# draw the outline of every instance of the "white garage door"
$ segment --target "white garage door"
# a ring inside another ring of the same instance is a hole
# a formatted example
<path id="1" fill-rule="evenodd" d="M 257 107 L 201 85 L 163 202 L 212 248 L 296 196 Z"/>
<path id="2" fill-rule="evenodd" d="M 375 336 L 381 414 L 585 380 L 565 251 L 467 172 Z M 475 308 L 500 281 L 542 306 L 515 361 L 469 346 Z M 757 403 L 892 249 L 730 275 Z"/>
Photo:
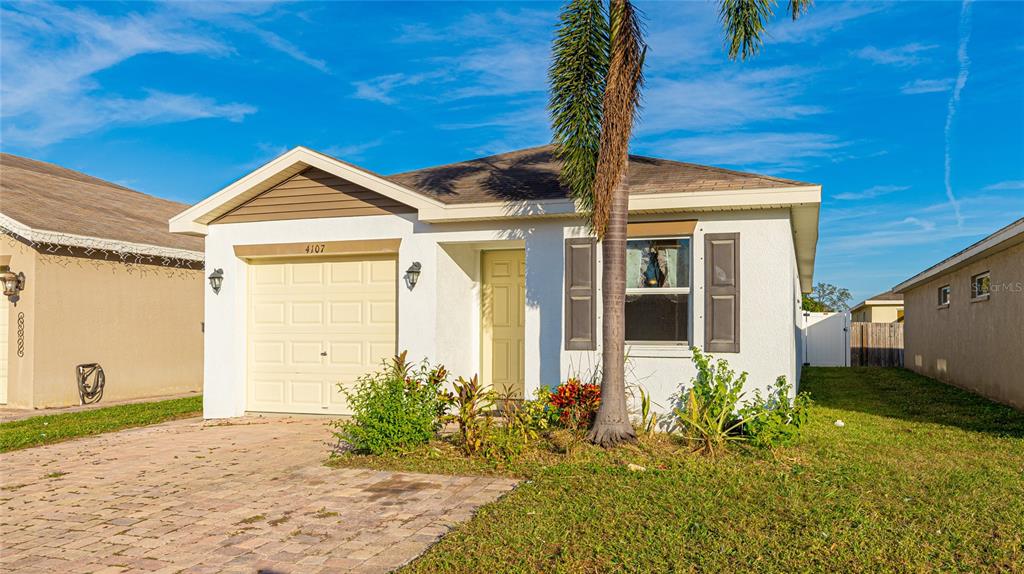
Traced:
<path id="1" fill-rule="evenodd" d="M 8 298 L 0 296 L 0 404 L 7 404 L 8 378 L 8 358 L 10 349 L 8 345 L 9 341 L 8 325 L 9 317 Z"/>
<path id="2" fill-rule="evenodd" d="M 250 266 L 249 293 L 247 411 L 262 412 L 348 414 L 344 395 L 339 391 L 338 382 L 351 387 L 358 376 L 375 369 L 396 352 L 396 312 L 397 264 L 393 256 L 360 257 L 310 261 L 259 263 Z"/>

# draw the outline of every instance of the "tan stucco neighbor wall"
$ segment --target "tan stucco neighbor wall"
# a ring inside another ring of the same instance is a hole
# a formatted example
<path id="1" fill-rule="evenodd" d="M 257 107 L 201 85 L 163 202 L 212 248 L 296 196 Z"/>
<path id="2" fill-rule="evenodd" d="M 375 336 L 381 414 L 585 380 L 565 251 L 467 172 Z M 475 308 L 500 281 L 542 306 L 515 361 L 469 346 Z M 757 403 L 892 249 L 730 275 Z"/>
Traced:
<path id="1" fill-rule="evenodd" d="M 1024 410 L 1024 286 L 1024 244 L 1019 244 L 968 264 L 961 268 L 938 276 L 904 293 L 905 314 L 905 362 L 907 367 L 924 375 L 968 389 L 995 400 Z M 987 270 L 991 275 L 991 293 L 988 300 L 971 302 L 971 277 Z M 938 288 L 948 284 L 952 289 L 948 308 L 938 308 Z"/>
<path id="2" fill-rule="evenodd" d="M 852 322 L 859 322 L 891 323 L 897 321 L 904 309 L 903 305 L 868 305 L 852 313 Z"/>
<path id="3" fill-rule="evenodd" d="M 203 372 L 203 290 L 205 283 L 203 270 L 147 264 L 132 264 L 87 257 L 75 257 L 39 252 L 10 238 L 2 238 L 2 253 L 18 252 L 12 257 L 11 268 L 26 273 L 26 288 L 17 306 L 10 306 L 8 405 L 38 408 L 74 405 L 79 403 L 75 374 L 76 364 L 101 363 L 107 378 L 102 402 L 201 391 Z M 20 312 L 25 314 L 24 356 L 16 357 L 16 316 Z"/>

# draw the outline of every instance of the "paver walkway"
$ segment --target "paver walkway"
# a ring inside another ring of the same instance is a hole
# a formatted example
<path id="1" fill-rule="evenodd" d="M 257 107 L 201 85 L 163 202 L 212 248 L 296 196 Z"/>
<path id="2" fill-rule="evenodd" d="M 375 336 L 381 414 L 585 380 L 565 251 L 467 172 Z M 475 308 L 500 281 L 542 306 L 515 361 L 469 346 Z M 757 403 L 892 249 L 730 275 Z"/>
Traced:
<path id="1" fill-rule="evenodd" d="M 191 419 L 0 454 L 0 572 L 246 572 L 281 573 L 388 572 L 415 558 L 454 525 L 469 518 L 479 505 L 490 502 L 515 486 L 510 479 L 409 474 L 355 469 L 329 469 L 322 465 L 331 437 L 323 419 L 272 419 L 248 418 L 229 423 Z"/>

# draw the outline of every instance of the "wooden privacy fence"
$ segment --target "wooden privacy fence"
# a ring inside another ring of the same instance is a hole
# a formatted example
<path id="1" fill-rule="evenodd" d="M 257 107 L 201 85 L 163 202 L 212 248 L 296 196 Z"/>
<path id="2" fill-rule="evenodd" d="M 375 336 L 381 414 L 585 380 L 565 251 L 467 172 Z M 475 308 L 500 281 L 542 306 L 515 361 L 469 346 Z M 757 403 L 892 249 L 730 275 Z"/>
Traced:
<path id="1" fill-rule="evenodd" d="M 850 329 L 850 366 L 902 367 L 904 363 L 904 346 L 903 323 L 882 323 L 852 322 Z"/>

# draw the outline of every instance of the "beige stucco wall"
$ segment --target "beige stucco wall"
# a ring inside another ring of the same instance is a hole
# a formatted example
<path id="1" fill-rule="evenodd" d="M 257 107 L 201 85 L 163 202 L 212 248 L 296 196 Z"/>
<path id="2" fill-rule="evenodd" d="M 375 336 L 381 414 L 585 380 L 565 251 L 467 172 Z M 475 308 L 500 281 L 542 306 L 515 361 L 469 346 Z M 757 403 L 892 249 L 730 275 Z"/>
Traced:
<path id="1" fill-rule="evenodd" d="M 852 322 L 859 322 L 891 323 L 898 320 L 900 312 L 905 308 L 901 305 L 868 305 L 852 313 Z"/>
<path id="2" fill-rule="evenodd" d="M 8 304 L 6 308 L 8 315 L 8 347 L 0 351 L 6 353 L 8 361 L 7 404 L 14 406 L 32 406 L 32 383 L 34 363 L 32 353 L 31 337 L 35 330 L 35 296 L 32 284 L 27 278 L 35 277 L 36 251 L 8 236 L 0 236 L 0 257 L 5 259 L 9 257 L 9 264 L 12 271 L 26 273 L 26 287 L 16 304 Z M 23 328 L 19 337 L 18 317 L 22 313 Z M 18 356 L 19 338 L 23 349 L 23 356 Z"/>
<path id="3" fill-rule="evenodd" d="M 905 362 L 907 367 L 922 374 L 969 389 L 992 399 L 1024 409 L 1024 281 L 1024 243 L 973 262 L 958 270 L 937 277 L 904 293 L 905 309 Z M 991 273 L 991 295 L 987 301 L 971 302 L 970 297 L 970 277 L 987 270 Z M 937 289 L 946 284 L 951 285 L 951 300 L 948 308 L 940 309 L 937 305 Z"/>
<path id="4" fill-rule="evenodd" d="M 25 356 L 13 357 L 15 344 L 8 349 L 11 375 L 8 384 L 8 405 L 39 408 L 79 404 L 74 368 L 81 363 L 100 362 L 107 378 L 102 402 L 200 391 L 202 387 L 203 357 L 203 271 L 178 268 L 40 253 L 7 238 L 2 248 L 19 250 L 17 263 L 12 257 L 12 269 L 26 272 L 26 288 L 16 308 L 12 306 L 11 329 L 15 328 L 17 311 L 26 313 Z"/>

